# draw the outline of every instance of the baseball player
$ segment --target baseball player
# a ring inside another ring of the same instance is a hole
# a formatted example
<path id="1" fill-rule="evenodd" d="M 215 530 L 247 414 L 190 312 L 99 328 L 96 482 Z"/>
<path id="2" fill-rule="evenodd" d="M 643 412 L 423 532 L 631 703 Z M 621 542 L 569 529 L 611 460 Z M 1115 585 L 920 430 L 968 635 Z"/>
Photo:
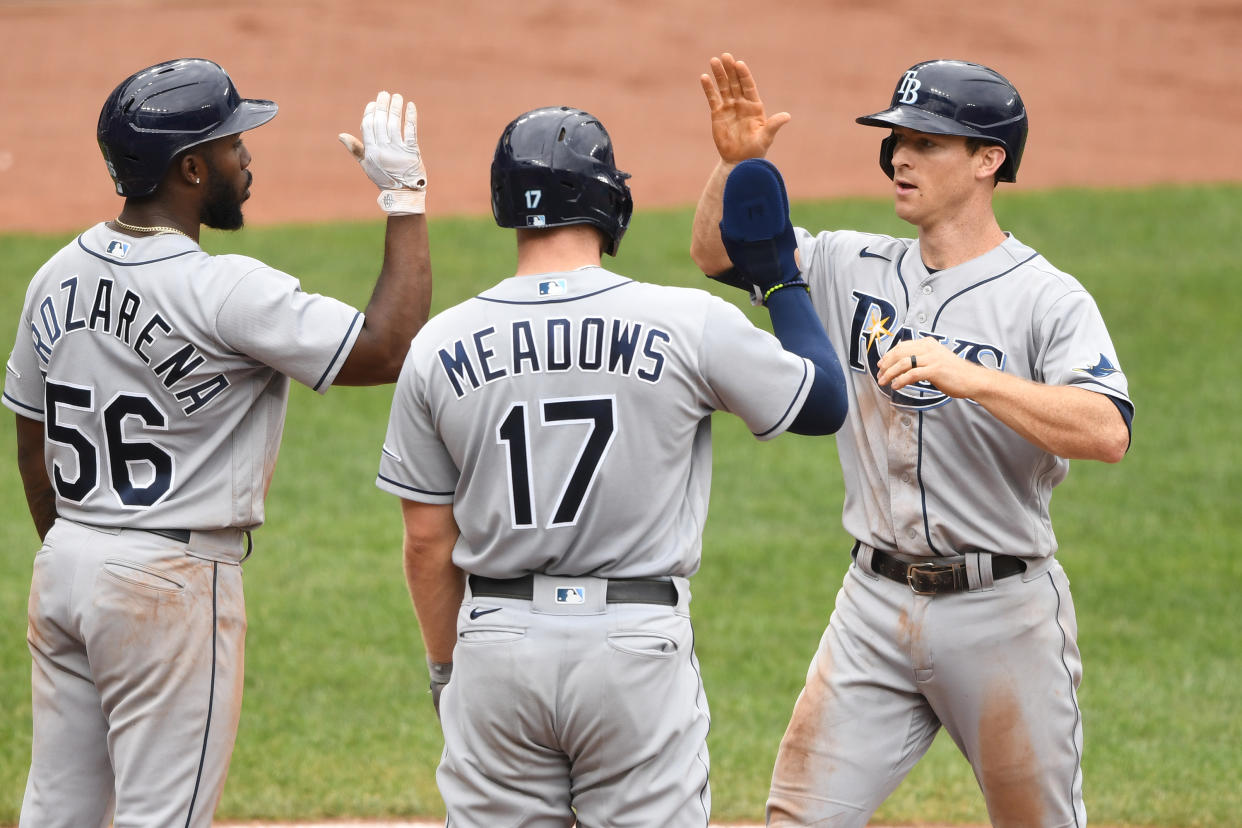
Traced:
<path id="1" fill-rule="evenodd" d="M 751 280 L 762 287 L 778 339 L 752 325 L 736 308 L 704 291 L 638 283 L 601 267 L 602 253 L 615 254 L 631 217 L 632 199 L 604 126 L 584 110 L 553 106 L 526 112 L 504 128 L 492 164 L 492 204 L 498 225 L 517 229 L 517 273 L 432 319 L 414 340 L 396 389 L 376 484 L 402 498 L 406 576 L 425 645 L 446 746 L 437 777 L 451 826 L 691 826 L 708 825 L 708 709 L 693 648 L 688 578 L 698 570 L 710 482 L 710 415 L 719 409 L 739 415 L 761 441 L 788 431 L 820 435 L 838 430 L 846 413 L 843 374 L 793 264 L 794 238 L 780 175 L 764 161 L 738 166 L 725 192 L 722 232 Z"/>
<path id="2" fill-rule="evenodd" d="M 849 231 L 796 232 L 799 261 L 820 319 L 847 366 L 851 419 L 836 439 L 846 490 L 843 517 L 854 557 L 778 752 L 767 809 L 769 825 L 863 826 L 928 748 L 942 725 L 972 765 L 994 826 L 1083 826 L 1081 717 L 1076 694 L 1081 677 L 1074 608 L 1049 517 L 1050 492 L 1066 475 L 1071 457 L 1118 462 L 1128 449 L 1133 409 L 1121 365 L 1096 305 L 1082 285 L 1000 227 L 991 209 L 995 182 L 1015 180 L 1027 134 L 1027 113 L 1015 87 L 992 69 L 953 59 L 919 62 L 901 75 L 888 109 L 857 121 L 889 130 L 880 147 L 880 166 L 892 181 L 896 214 L 918 230 L 915 240 Z M 748 67 L 724 53 L 701 78 L 720 160 L 697 207 L 691 253 L 702 270 L 750 288 L 745 275 L 730 274 L 731 254 L 716 234 L 723 185 L 736 162 L 764 155 L 789 114 L 767 115 Z"/>
<path id="3" fill-rule="evenodd" d="M 428 315 L 431 283 L 424 205 L 426 181 L 416 139 L 414 106 L 384 92 L 365 108 L 361 138 L 340 136 L 381 192 L 388 218 L 383 266 L 365 314 L 338 300 L 301 291 L 298 280 L 249 257 L 206 254 L 198 244 L 200 226 L 239 229 L 252 182 L 251 155 L 240 135 L 277 115 L 275 102 L 241 98 L 229 75 L 211 60 L 183 59 L 154 65 L 127 78 L 106 99 L 98 123 L 98 141 L 123 206 L 118 217 L 87 229 L 40 268 L 29 285 L 7 373 L 2 401 L 16 413 L 20 470 L 34 523 L 44 543 L 35 558 L 29 604 L 33 729 L 32 759 L 21 815 L 22 827 L 208 826 L 221 794 L 240 716 L 246 622 L 240 564 L 250 552 L 250 531 L 260 526 L 284 421 L 290 377 L 324 394 L 330 386 L 393 382 L 411 338 Z"/>

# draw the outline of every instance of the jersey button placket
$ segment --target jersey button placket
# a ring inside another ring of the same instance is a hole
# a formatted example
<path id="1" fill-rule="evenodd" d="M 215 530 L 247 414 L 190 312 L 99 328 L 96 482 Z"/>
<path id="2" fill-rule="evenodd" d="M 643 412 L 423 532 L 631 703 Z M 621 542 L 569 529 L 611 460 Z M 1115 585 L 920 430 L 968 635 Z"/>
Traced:
<path id="1" fill-rule="evenodd" d="M 888 438 L 888 470 L 890 509 L 893 518 L 895 538 L 900 549 L 908 549 L 918 536 L 917 530 L 913 528 L 921 519 L 917 482 L 918 437 L 917 430 L 917 415 L 911 411 L 898 409 L 890 421 Z"/>
<path id="2" fill-rule="evenodd" d="M 922 334 L 922 327 L 926 324 L 934 290 L 931 282 L 925 282 L 921 285 L 920 292 L 923 298 L 916 302 L 915 306 L 911 308 L 912 312 L 912 319 L 917 325 L 917 330 Z"/>

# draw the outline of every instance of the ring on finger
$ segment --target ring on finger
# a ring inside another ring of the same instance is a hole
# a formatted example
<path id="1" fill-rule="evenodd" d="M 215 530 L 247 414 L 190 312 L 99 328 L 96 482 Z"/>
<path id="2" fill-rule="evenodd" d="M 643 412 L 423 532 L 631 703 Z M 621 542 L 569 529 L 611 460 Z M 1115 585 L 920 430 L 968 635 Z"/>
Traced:
<path id="1" fill-rule="evenodd" d="M 912 354 L 911 358 L 911 369 L 917 368 L 917 356 Z"/>

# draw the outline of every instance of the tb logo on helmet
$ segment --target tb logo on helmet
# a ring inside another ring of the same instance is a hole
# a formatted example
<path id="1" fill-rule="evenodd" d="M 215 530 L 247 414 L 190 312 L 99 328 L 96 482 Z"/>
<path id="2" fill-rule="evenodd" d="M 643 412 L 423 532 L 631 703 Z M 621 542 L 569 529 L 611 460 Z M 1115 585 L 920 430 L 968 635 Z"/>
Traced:
<path id="1" fill-rule="evenodd" d="M 1003 147 L 1007 155 L 995 176 L 997 181 L 1014 182 L 1029 128 L 1025 108 L 1015 87 L 996 71 L 982 65 L 963 61 L 938 59 L 915 64 L 905 71 L 897 83 L 888 110 L 856 118 L 857 123 L 884 128 L 904 127 L 921 133 L 960 136 Z M 879 161 L 882 169 L 890 179 L 893 175 L 892 159 L 896 138 L 891 134 L 881 142 Z"/>
<path id="2" fill-rule="evenodd" d="M 917 93 L 922 84 L 917 78 L 917 72 L 913 70 L 908 70 L 904 74 L 897 90 L 900 103 L 907 104 L 914 104 L 917 100 Z"/>

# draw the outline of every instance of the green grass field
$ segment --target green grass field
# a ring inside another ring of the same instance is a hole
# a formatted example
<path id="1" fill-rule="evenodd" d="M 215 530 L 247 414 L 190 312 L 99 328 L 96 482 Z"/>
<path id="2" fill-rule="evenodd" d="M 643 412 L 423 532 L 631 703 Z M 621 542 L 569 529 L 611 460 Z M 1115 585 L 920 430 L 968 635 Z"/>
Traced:
<path id="1" fill-rule="evenodd" d="M 997 203 L 1002 224 L 1087 285 L 1102 308 L 1129 377 L 1137 410 L 1133 448 L 1120 466 L 1078 462 L 1052 501 L 1063 563 L 1073 581 L 1084 658 L 1085 792 L 1094 824 L 1235 827 L 1242 819 L 1242 560 L 1228 540 L 1242 523 L 1242 446 L 1238 320 L 1242 291 L 1237 262 L 1242 186 L 1211 186 L 1127 191 L 1002 192 Z M 246 568 L 249 626 L 245 709 L 220 819 L 411 816 L 442 813 L 433 778 L 441 741 L 428 698 L 420 639 L 401 574 L 399 503 L 372 485 L 390 399 L 388 389 L 335 389 L 324 398 L 296 386 L 265 525 Z M 715 480 L 702 572 L 694 579 L 696 639 L 712 710 L 713 817 L 722 821 L 760 818 L 775 750 L 848 561 L 846 538 L 840 526 L 841 480 L 833 439 L 790 436 L 759 445 L 735 417 L 716 417 Z M 1 443 L 0 666 L 0 824 L 16 823 L 29 755 L 29 660 L 24 641 L 26 596 L 36 537 L 25 510 L 11 436 Z M 383 226 L 379 223 L 256 229 L 204 238 L 209 252 L 246 252 L 299 276 L 304 287 L 364 306 L 378 265 Z M 431 223 L 437 311 L 476 292 L 513 269 L 511 235 L 480 219 L 444 218 Z M 970 768 L 944 736 L 877 815 L 885 821 L 986 822 Z M 740 294 L 705 282 L 688 259 L 689 209 L 636 215 L 614 269 L 648 281 L 709 287 L 745 307 L 757 323 L 766 325 L 766 312 L 749 308 Z M 29 275 L 73 234 L 35 237 L 0 236 L 0 331 L 11 337 Z M 886 201 L 844 201 L 796 205 L 795 222 L 810 227 L 849 227 L 905 234 Z"/>

